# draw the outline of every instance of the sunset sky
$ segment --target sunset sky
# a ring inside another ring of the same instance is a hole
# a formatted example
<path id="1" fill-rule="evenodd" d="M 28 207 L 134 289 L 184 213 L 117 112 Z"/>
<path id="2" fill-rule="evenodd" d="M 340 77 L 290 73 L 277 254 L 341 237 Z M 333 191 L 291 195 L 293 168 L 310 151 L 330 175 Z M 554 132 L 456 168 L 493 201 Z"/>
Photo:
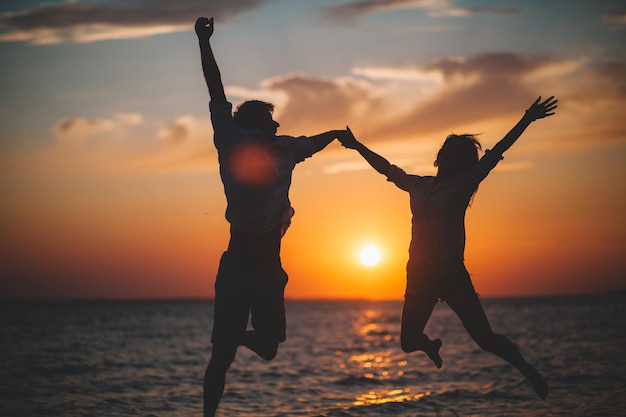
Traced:
<path id="1" fill-rule="evenodd" d="M 252 97 L 275 102 L 280 134 L 310 135 L 349 125 L 360 140 L 410 173 L 434 175 L 433 159 L 448 133 L 478 133 L 485 148 L 491 147 L 513 126 L 537 96 L 558 96 L 559 106 L 556 116 L 533 123 L 481 186 L 467 215 L 466 263 L 481 296 L 511 296 L 592 293 L 626 288 L 626 4 L 622 1 L 343 0 L 244 0 L 238 1 L 162 0 L 38 1 L 1 1 L 0 7 L 0 298 L 167 298 L 212 296 L 217 264 L 229 237 L 208 109 L 208 94 L 202 75 L 194 22 L 199 15 L 216 18 L 212 43 L 229 99 L 234 105 Z M 297 214 L 283 242 L 283 265 L 291 277 L 285 294 L 290 298 L 347 298 L 400 299 L 403 294 L 410 230 L 409 196 L 375 172 L 354 152 L 335 143 L 296 167 L 290 197 Z M 380 249 L 381 262 L 369 267 L 359 262 L 359 250 L 369 244 Z"/>

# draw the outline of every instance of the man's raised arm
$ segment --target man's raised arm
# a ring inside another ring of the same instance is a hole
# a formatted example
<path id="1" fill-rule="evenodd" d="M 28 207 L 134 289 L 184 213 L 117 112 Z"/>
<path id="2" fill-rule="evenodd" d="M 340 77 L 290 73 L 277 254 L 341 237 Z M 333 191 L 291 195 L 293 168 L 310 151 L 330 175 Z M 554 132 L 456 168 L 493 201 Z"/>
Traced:
<path id="1" fill-rule="evenodd" d="M 198 38 L 201 55 L 203 72 L 208 89 L 211 101 L 223 103 L 227 101 L 225 94 L 220 72 L 215 59 L 210 43 L 210 38 L 214 31 L 213 18 L 199 17 L 195 24 L 195 30 Z"/>

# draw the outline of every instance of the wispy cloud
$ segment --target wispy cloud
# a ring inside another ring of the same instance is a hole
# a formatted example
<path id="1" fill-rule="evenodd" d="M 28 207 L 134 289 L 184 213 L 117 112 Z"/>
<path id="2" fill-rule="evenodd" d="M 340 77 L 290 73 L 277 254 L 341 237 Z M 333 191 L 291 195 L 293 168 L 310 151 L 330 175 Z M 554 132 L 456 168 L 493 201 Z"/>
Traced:
<path id="1" fill-rule="evenodd" d="M 262 83 L 265 89 L 282 94 L 286 97 L 285 106 L 277 108 L 276 115 L 282 125 L 281 132 L 303 134 L 313 134 L 332 129 L 340 129 L 352 120 L 375 120 L 385 114 L 384 99 L 376 87 L 367 82 L 350 77 L 330 78 L 323 78 L 311 77 L 304 74 L 291 74 L 286 76 L 273 78 Z"/>
<path id="2" fill-rule="evenodd" d="M 387 141 L 430 136 L 475 126 L 482 132 L 498 120 L 512 120 L 539 95 L 556 95 L 560 101 L 558 123 L 562 122 L 558 136 L 563 137 L 565 131 L 582 139 L 586 146 L 599 146 L 607 141 L 623 140 L 626 123 L 619 114 L 626 104 L 626 74 L 624 62 L 612 60 L 600 64 L 584 59 L 564 59 L 542 55 L 525 55 L 509 53 L 493 53 L 466 57 L 440 58 L 426 65 L 402 67 L 393 64 L 354 68 L 351 76 L 334 79 L 320 79 L 301 74 L 282 77 L 266 82 L 266 88 L 280 91 L 287 97 L 286 104 L 278 110 L 278 118 L 285 133 L 309 134 L 332 128 L 340 128 L 347 123 L 357 128 L 367 141 Z M 588 124 L 585 120 L 595 120 L 599 123 Z M 596 142 L 588 141 L 592 133 Z M 499 132 L 507 127 L 498 125 Z"/>
<path id="3" fill-rule="evenodd" d="M 602 16 L 603 23 L 604 22 L 613 25 L 626 25 L 626 13 L 615 13 L 611 14 L 606 14 Z"/>
<path id="4" fill-rule="evenodd" d="M 421 11 L 432 17 L 450 16 L 457 17 L 462 17 L 482 13 L 509 14 L 518 14 L 521 10 L 516 7 L 491 7 L 487 6 L 468 8 L 456 8 L 449 0 L 359 0 L 335 6 L 324 7 L 320 9 L 325 20 L 345 24 L 354 24 L 357 19 L 363 16 L 371 14 L 399 10 L 416 10 Z"/>
<path id="5" fill-rule="evenodd" d="M 400 67 L 392 65 L 354 68 L 351 76 L 338 79 L 317 79 L 302 74 L 276 78 L 266 83 L 266 88 L 280 91 L 288 97 L 284 108 L 280 110 L 279 119 L 285 129 L 298 132 L 310 130 L 312 126 L 339 128 L 346 123 L 365 126 L 365 133 L 374 140 L 413 136 L 416 131 L 429 132 L 452 128 L 467 122 L 497 117 L 519 109 L 519 105 L 533 98 L 535 89 L 525 83 L 524 78 L 556 64 L 556 60 L 545 57 L 516 55 L 503 53 L 481 55 L 468 58 L 441 58 L 425 66 Z"/>
<path id="6" fill-rule="evenodd" d="M 203 15 L 210 15 L 221 21 L 226 21 L 247 10 L 259 7 L 268 0 L 210 1 L 192 0 L 168 1 L 164 0 L 128 0 L 108 2 L 70 2 L 46 3 L 38 7 L 14 12 L 7 12 L 0 14 L 0 42 L 25 42 L 37 44 L 82 43 L 107 40 L 143 37 L 191 29 L 197 17 Z"/>
<path id="7" fill-rule="evenodd" d="M 320 9 L 325 19 L 332 21 L 346 23 L 351 23 L 358 18 L 370 14 L 396 10 L 403 10 L 412 9 L 423 10 L 431 12 L 435 11 L 440 12 L 451 8 L 450 3 L 446 0 L 362 0 L 360 1 L 355 1 L 335 6 L 324 7 Z"/>
<path id="8" fill-rule="evenodd" d="M 335 174 L 345 172 L 354 171 L 358 171 L 370 169 L 370 167 L 368 163 L 362 160 L 351 162 L 340 162 L 328 165 L 323 168 L 323 172 L 327 174 Z"/>
<path id="9" fill-rule="evenodd" d="M 485 7 L 459 8 L 450 8 L 443 11 L 435 11 L 431 14 L 432 16 L 443 15 L 462 17 L 472 15 L 485 13 L 505 15 L 514 15 L 519 13 L 523 10 L 517 7 L 491 7 L 487 6 Z"/>
<path id="10" fill-rule="evenodd" d="M 118 113 L 112 118 L 83 118 L 75 117 L 65 118 L 56 123 L 53 130 L 58 140 L 65 143 L 72 143 L 76 145 L 84 145 L 86 141 L 92 138 L 107 136 L 119 137 L 131 127 L 139 125 L 143 123 L 143 115 L 136 113 Z"/>
<path id="11" fill-rule="evenodd" d="M 185 115 L 160 124 L 155 133 L 151 135 L 153 139 L 148 142 L 148 146 L 137 156 L 127 158 L 121 163 L 117 164 L 118 171 L 129 174 L 139 174 L 143 175 L 156 173 L 189 171 L 198 172 L 213 171 L 217 169 L 217 158 L 212 139 L 212 127 L 209 117 L 201 118 Z"/>

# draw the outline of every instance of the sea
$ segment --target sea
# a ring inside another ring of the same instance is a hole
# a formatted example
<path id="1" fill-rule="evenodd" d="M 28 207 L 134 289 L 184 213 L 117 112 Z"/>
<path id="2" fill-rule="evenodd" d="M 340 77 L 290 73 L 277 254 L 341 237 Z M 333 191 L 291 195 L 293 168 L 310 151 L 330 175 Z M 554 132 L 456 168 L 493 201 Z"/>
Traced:
<path id="1" fill-rule="evenodd" d="M 443 367 L 439 369 L 421 352 L 406 354 L 399 347 L 400 301 L 287 301 L 288 338 L 273 361 L 267 362 L 241 347 L 227 376 L 226 389 L 218 411 L 218 416 L 275 417 L 309 416 L 316 417 L 397 416 L 403 417 L 564 416 L 626 416 L 626 293 L 598 295 L 530 298 L 484 298 L 483 305 L 494 330 L 511 338 L 529 361 L 546 377 L 550 385 L 549 397 L 542 401 L 513 367 L 476 346 L 445 302 L 437 305 L 426 330 L 430 336 L 442 338 Z M 105 300 L 41 301 L 3 301 L 0 308 L 0 416 L 23 417 L 46 416 L 128 416 L 151 417 L 202 416 L 202 378 L 211 350 L 212 300 L 109 301 Z"/>

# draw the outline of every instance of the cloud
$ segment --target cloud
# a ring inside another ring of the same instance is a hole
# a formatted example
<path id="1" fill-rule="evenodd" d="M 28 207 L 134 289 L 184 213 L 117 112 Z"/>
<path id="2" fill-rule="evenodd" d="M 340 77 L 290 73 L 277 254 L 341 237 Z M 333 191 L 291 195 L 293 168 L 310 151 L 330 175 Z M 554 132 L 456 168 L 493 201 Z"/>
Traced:
<path id="1" fill-rule="evenodd" d="M 497 126 L 499 133 L 507 128 L 506 123 L 494 122 L 509 120 L 512 125 L 516 116 L 539 95 L 556 95 L 560 102 L 558 118 L 552 119 L 552 125 L 563 121 L 562 131 L 569 131 L 574 126 L 582 126 L 570 133 L 582 137 L 594 133 L 604 141 L 622 139 L 626 123 L 619 114 L 626 104 L 626 64 L 621 61 L 592 62 L 586 58 L 564 59 L 543 55 L 530 55 L 507 53 L 492 53 L 466 57 L 453 57 L 437 59 L 425 65 L 399 66 L 392 64 L 354 68 L 349 76 L 332 79 L 314 78 L 301 73 L 270 79 L 264 83 L 264 88 L 282 92 L 286 98 L 285 104 L 277 109 L 277 118 L 281 124 L 281 132 L 293 134 L 308 134 L 349 125 L 357 130 L 369 142 L 431 137 L 467 129 L 478 129 L 475 134 Z M 587 123 L 595 119 L 600 123 Z"/>
<path id="2" fill-rule="evenodd" d="M 476 14 L 486 13 L 506 15 L 512 15 L 520 13 L 521 9 L 517 7 L 494 7 L 482 6 L 484 7 L 460 8 L 452 8 L 442 11 L 435 11 L 431 13 L 431 16 L 441 16 L 445 15 L 457 17 L 461 17 L 468 16 Z"/>
<path id="3" fill-rule="evenodd" d="M 279 120 L 285 126 L 296 130 L 307 129 L 309 125 L 325 122 L 330 126 L 341 126 L 346 123 L 366 126 L 366 134 L 373 140 L 414 136 L 416 132 L 425 133 L 450 129 L 468 122 L 496 117 L 519 109 L 520 103 L 525 103 L 536 95 L 524 82 L 524 78 L 555 63 L 551 58 L 500 53 L 481 55 L 468 58 L 441 58 L 425 66 L 399 67 L 391 65 L 375 67 L 359 67 L 352 70 L 353 77 L 332 80 L 316 79 L 300 75 L 278 78 L 268 84 L 268 88 L 279 89 L 287 95 L 288 100 Z"/>
<path id="4" fill-rule="evenodd" d="M 443 81 L 437 74 L 425 72 L 418 67 L 397 67 L 389 66 L 387 67 L 357 67 L 352 69 L 352 74 L 375 80 L 393 80 L 400 81 L 417 82 L 427 84 L 439 84 Z"/>
<path id="5" fill-rule="evenodd" d="M 137 126 L 143 123 L 143 115 L 136 113 L 118 113 L 112 118 L 81 118 L 77 117 L 65 118 L 55 124 L 53 131 L 58 140 L 64 143 L 83 144 L 91 138 L 110 136 L 118 137 L 130 127 Z"/>
<path id="6" fill-rule="evenodd" d="M 268 80 L 260 82 L 260 88 L 253 89 L 237 86 L 225 86 L 225 92 L 227 96 L 232 103 L 242 102 L 253 98 L 254 99 L 270 102 L 279 108 L 283 107 L 287 100 L 287 96 L 281 91 L 271 90 L 271 86 L 268 85 L 273 81 L 272 80 Z"/>
<path id="7" fill-rule="evenodd" d="M 340 162 L 328 165 L 323 168 L 323 172 L 327 174 L 335 174 L 345 172 L 366 170 L 371 168 L 367 162 L 360 160 L 361 161 L 347 162 Z"/>
<path id="8" fill-rule="evenodd" d="M 433 17 L 449 16 L 458 17 L 462 17 L 482 13 L 509 14 L 516 14 L 520 12 L 520 9 L 515 7 L 488 7 L 458 8 L 454 7 L 450 1 L 446 0 L 359 0 L 335 6 L 324 7 L 320 9 L 322 13 L 324 20 L 344 24 L 353 24 L 357 18 L 370 14 L 399 10 L 417 10 L 422 11 Z"/>
<path id="9" fill-rule="evenodd" d="M 190 125 L 192 121 L 190 117 L 184 116 L 168 123 L 158 131 L 158 136 L 164 140 L 170 145 L 176 146 L 184 144 L 189 138 L 191 134 L 191 129 Z"/>
<path id="10" fill-rule="evenodd" d="M 626 119 L 622 116 L 626 107 L 626 61 L 608 60 L 600 63 L 591 64 L 578 72 L 567 77 L 560 77 L 560 81 L 567 87 L 564 97 L 568 106 L 575 114 L 571 124 L 584 126 L 586 128 L 572 131 L 572 137 L 583 143 L 595 146 L 603 146 L 608 143 L 620 142 L 626 140 Z"/>
<path id="11" fill-rule="evenodd" d="M 110 177 L 116 170 L 116 166 L 122 162 L 131 158 L 137 150 L 136 134 L 144 124 L 143 117 L 138 114 L 130 114 L 119 114 L 111 118 L 96 117 L 92 118 L 71 117 L 60 120 L 51 128 L 57 140 L 49 141 L 42 138 L 20 142 L 9 141 L 1 147 L 2 160 L 0 165 L 5 165 L 8 172 L 13 172 L 25 181 L 43 181 L 60 183 L 85 180 L 89 178 Z"/>
<path id="12" fill-rule="evenodd" d="M 360 1 L 355 1 L 335 6 L 324 7 L 320 9 L 325 19 L 341 23 L 351 23 L 357 18 L 369 14 L 397 10 L 413 9 L 431 11 L 440 11 L 451 8 L 450 3 L 446 0 L 362 0 Z"/>
<path id="13" fill-rule="evenodd" d="M 626 25 L 626 13 L 615 13 L 611 14 L 606 14 L 602 16 L 603 23 L 604 22 L 613 25 Z"/>
<path id="14" fill-rule="evenodd" d="M 524 79 L 545 67 L 553 64 L 553 60 L 548 57 L 520 55 L 505 53 L 495 53 L 466 58 L 446 58 L 438 59 L 418 70 L 426 74 L 435 74 L 444 80 L 438 89 L 432 92 L 425 98 L 415 100 L 413 105 L 394 120 L 383 126 L 377 134 L 398 137 L 414 135 L 418 132 L 424 134 L 446 130 L 456 130 L 465 125 L 503 116 L 520 110 L 520 102 L 523 105 L 535 96 L 534 88 L 526 83 Z"/>
<path id="15" fill-rule="evenodd" d="M 212 139 L 213 133 L 210 118 L 206 116 L 201 118 L 185 115 L 165 121 L 145 120 L 142 115 L 135 113 L 120 113 L 108 118 L 100 117 L 88 118 L 72 117 L 59 120 L 53 127 L 56 141 L 31 152 L 31 165 L 36 170 L 45 171 L 47 176 L 77 176 L 84 178 L 103 176 L 141 176 L 175 172 L 213 172 L 217 170 L 217 157 Z"/>
<path id="16" fill-rule="evenodd" d="M 4 29 L 0 36 L 0 42 L 26 42 L 34 44 L 82 43 L 107 40 L 143 37 L 173 32 L 191 30 L 197 17 L 209 13 L 219 22 L 226 21 L 247 10 L 259 7 L 268 0 L 240 0 L 235 2 L 191 0 L 172 1 L 164 0 L 120 0 L 109 2 L 74 2 L 46 3 L 34 8 L 0 14 L 0 28 Z"/>
<path id="17" fill-rule="evenodd" d="M 377 92 L 374 86 L 362 81 L 349 77 L 343 77 L 334 79 L 310 77 L 304 74 L 293 74 L 282 77 L 278 77 L 267 80 L 263 83 L 265 89 L 283 94 L 286 98 L 285 106 L 276 108 L 276 116 L 281 124 L 280 132 L 290 133 L 296 135 L 304 134 L 309 135 L 332 129 L 341 129 L 352 120 L 374 119 L 384 114 L 384 100 Z"/>
<path id="18" fill-rule="evenodd" d="M 614 87 L 605 93 L 611 94 L 610 93 L 622 95 L 626 95 L 626 62 L 617 60 L 606 60 L 594 70 L 593 74 L 602 80 L 605 80 Z"/>
<path id="19" fill-rule="evenodd" d="M 440 72 L 448 82 L 458 76 L 462 77 L 477 76 L 481 79 L 491 79 L 495 78 L 502 79 L 513 79 L 533 71 L 549 62 L 549 58 L 527 55 L 519 55 L 511 53 L 488 53 L 469 58 L 446 58 L 435 60 L 425 68 L 427 70 Z"/>
<path id="20" fill-rule="evenodd" d="M 65 137 L 75 135 L 86 136 L 109 131 L 114 127 L 114 122 L 106 119 L 93 118 L 89 119 L 75 118 L 65 118 L 58 123 L 54 128 L 55 134 L 59 137 Z"/>
<path id="21" fill-rule="evenodd" d="M 159 140 L 149 142 L 138 156 L 126 160 L 118 165 L 118 170 L 121 172 L 139 175 L 153 174 L 167 172 L 211 172 L 217 170 L 217 163 L 216 152 L 212 142 L 213 132 L 209 117 L 199 118 L 188 115 L 184 115 L 164 123 L 156 130 L 156 136 Z"/>

